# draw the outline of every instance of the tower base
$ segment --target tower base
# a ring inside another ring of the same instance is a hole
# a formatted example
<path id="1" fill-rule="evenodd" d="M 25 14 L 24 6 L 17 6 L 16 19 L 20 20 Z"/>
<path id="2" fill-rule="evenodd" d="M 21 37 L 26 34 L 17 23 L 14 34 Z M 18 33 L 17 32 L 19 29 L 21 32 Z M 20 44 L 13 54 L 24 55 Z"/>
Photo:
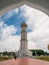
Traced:
<path id="1" fill-rule="evenodd" d="M 32 57 L 32 52 L 31 51 L 27 51 L 26 53 L 26 50 L 24 54 L 24 50 L 20 50 L 16 52 L 16 57 L 21 57 L 19 58 L 26 57 Z"/>

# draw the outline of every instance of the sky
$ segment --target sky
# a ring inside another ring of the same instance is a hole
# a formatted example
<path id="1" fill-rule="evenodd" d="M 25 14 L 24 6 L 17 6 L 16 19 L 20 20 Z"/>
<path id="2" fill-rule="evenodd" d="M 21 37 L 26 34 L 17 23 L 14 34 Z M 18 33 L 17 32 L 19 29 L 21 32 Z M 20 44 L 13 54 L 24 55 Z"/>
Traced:
<path id="1" fill-rule="evenodd" d="M 14 9 L 11 10 L 5 13 L 4 15 L 0 16 L 0 51 L 18 51 L 20 47 L 21 42 L 20 44 L 21 36 L 21 24 L 22 22 L 26 22 L 27 26 L 27 33 L 28 45 L 28 49 L 41 49 L 45 51 L 49 52 L 48 47 L 47 49 L 49 42 L 49 19 L 48 15 L 47 15 L 44 13 L 36 9 L 30 7 L 24 4 L 24 5 L 18 8 Z"/>

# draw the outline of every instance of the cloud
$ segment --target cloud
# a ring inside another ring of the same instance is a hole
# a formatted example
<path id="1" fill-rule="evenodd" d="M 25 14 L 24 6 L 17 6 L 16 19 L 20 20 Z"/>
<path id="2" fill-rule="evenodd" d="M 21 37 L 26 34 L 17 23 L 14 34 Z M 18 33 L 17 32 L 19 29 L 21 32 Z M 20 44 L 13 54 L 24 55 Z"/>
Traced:
<path id="1" fill-rule="evenodd" d="M 6 26 L 8 27 L 4 28 L 3 32 L 3 36 L 4 38 L 8 36 L 12 36 L 12 35 L 16 34 L 16 29 L 13 25 L 9 25 L 11 26 Z"/>
<path id="2" fill-rule="evenodd" d="M 32 21 L 30 23 L 28 23 L 28 26 L 30 26 L 30 29 L 32 30 L 32 32 L 28 33 L 28 37 L 31 42 L 31 43 L 29 42 L 29 44 L 31 45 L 30 48 L 32 47 L 32 48 L 35 48 L 38 49 L 39 48 L 39 49 L 42 49 L 46 51 L 48 51 L 47 45 L 48 46 L 49 43 L 49 20 L 47 20 L 49 17 L 48 18 L 45 18 L 45 20 L 44 21 L 37 21 L 37 23 L 36 22 L 34 22 L 34 25 Z M 29 20 L 30 21 L 30 20 Z M 35 21 L 35 20 L 34 20 Z"/>
<path id="3" fill-rule="evenodd" d="M 0 47 L 1 51 L 5 51 L 5 47 L 6 49 L 6 51 L 15 51 L 16 49 L 16 52 L 19 48 L 20 42 L 19 43 L 20 39 L 20 36 L 15 36 L 17 35 L 13 36 L 9 36 L 7 39 L 0 41 L 0 44 L 1 42 Z"/>
<path id="4" fill-rule="evenodd" d="M 29 46 L 27 46 L 31 49 L 32 48 L 36 48 L 34 49 L 38 48 L 36 49 L 40 48 L 38 49 L 44 49 L 42 50 L 48 51 L 48 48 L 47 47 L 49 43 L 49 17 L 44 13 L 42 13 L 42 12 L 35 9 L 29 7 L 25 5 L 23 7 L 25 12 L 24 16 L 25 15 L 26 18 L 27 16 L 26 22 L 28 26 L 28 30 L 29 29 L 33 30 L 29 33 L 28 34 L 28 42 Z M 28 10 L 29 10 L 29 11 L 28 12 Z"/>
<path id="5" fill-rule="evenodd" d="M 17 37 L 16 32 L 18 29 L 13 26 L 15 25 L 6 26 L 8 25 L 3 22 L 5 21 L 0 21 L 0 51 L 5 51 L 5 47 L 7 51 L 14 51 L 19 49 L 19 43 L 20 45 L 19 39 L 20 41 L 20 35 L 18 36 Z"/>
<path id="6" fill-rule="evenodd" d="M 16 34 L 17 28 L 16 29 L 13 25 L 7 26 L 4 22 L 0 22 L 1 23 L 0 26 L 1 37 L 4 38 L 9 37 L 7 36 L 11 36 L 15 34 Z"/>

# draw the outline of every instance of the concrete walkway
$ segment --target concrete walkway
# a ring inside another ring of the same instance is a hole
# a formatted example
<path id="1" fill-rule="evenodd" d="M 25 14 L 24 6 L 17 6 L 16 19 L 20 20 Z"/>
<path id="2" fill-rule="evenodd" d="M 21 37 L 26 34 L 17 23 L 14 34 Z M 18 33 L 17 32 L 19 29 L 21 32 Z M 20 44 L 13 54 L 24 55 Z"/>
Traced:
<path id="1" fill-rule="evenodd" d="M 49 65 L 49 62 L 41 60 L 30 58 L 17 58 L 16 60 L 14 59 L 9 60 L 0 62 L 0 65 Z"/>

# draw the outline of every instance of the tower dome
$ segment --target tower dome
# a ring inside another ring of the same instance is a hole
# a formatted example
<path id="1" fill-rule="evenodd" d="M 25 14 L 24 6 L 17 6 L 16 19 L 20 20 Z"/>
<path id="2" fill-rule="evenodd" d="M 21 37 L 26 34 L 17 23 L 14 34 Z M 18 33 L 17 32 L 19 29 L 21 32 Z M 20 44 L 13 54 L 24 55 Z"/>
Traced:
<path id="1" fill-rule="evenodd" d="M 21 27 L 27 27 L 27 25 L 24 21 L 21 25 Z"/>

